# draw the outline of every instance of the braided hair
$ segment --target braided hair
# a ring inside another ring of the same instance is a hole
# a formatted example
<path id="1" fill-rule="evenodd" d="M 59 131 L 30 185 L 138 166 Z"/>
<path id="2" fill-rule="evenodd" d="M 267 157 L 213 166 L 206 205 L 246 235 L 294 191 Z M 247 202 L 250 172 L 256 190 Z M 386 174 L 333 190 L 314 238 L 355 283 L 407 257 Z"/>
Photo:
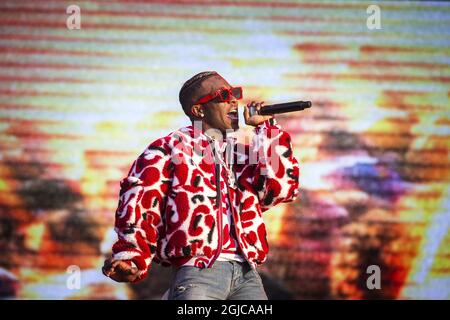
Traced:
<path id="1" fill-rule="evenodd" d="M 192 95 L 200 86 L 203 81 L 212 76 L 218 75 L 217 71 L 205 71 L 197 74 L 192 77 L 185 82 L 180 90 L 179 95 L 179 100 L 185 113 L 188 117 L 192 119 L 191 108 L 193 102 L 192 99 Z"/>

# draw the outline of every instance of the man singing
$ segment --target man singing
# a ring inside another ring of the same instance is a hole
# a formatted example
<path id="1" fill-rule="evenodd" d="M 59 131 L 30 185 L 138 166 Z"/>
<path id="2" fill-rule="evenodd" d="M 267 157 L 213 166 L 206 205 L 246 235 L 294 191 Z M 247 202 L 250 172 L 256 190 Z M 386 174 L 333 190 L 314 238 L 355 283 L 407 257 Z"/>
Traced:
<path id="1" fill-rule="evenodd" d="M 261 108 L 262 104 L 253 102 L 244 107 L 245 124 L 256 127 L 252 144 L 237 144 L 233 132 L 239 129 L 238 102 L 243 96 L 242 88 L 232 86 L 215 71 L 207 71 L 195 75 L 182 86 L 179 95 L 180 103 L 193 124 L 180 129 L 151 143 L 147 148 L 134 162 L 126 178 L 122 180 L 118 206 L 115 218 L 115 228 L 119 240 L 114 244 L 112 257 L 104 262 L 103 273 L 117 282 L 136 282 L 145 278 L 151 266 L 152 260 L 166 266 L 173 266 L 175 271 L 168 298 L 177 300 L 196 299 L 208 299 L 223 300 L 228 299 L 265 300 L 267 297 L 256 267 L 265 262 L 268 252 L 267 235 L 262 213 L 280 202 L 289 202 L 297 198 L 299 169 L 297 161 L 293 155 L 290 136 L 280 128 L 273 116 L 250 115 L 249 107 Z"/>

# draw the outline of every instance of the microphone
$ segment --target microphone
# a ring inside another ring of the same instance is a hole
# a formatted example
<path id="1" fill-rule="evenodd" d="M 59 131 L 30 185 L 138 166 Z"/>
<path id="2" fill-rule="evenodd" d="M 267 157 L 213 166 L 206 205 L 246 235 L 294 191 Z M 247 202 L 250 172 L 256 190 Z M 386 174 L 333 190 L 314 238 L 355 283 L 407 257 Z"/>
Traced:
<path id="1" fill-rule="evenodd" d="M 295 101 L 293 102 L 282 103 L 263 106 L 260 108 L 259 113 L 256 109 L 256 107 L 250 107 L 249 109 L 250 117 L 256 114 L 263 115 L 268 115 L 284 113 L 290 112 L 299 111 L 312 107 L 311 101 Z"/>

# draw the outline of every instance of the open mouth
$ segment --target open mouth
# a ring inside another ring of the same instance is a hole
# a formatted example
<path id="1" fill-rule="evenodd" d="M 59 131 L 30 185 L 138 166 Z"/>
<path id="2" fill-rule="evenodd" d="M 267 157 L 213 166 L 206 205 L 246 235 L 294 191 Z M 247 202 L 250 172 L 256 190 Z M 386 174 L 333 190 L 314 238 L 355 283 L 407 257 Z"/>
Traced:
<path id="1" fill-rule="evenodd" d="M 235 109 L 233 110 L 228 113 L 227 112 L 227 117 L 231 119 L 232 120 L 238 120 L 238 111 L 239 110 Z"/>

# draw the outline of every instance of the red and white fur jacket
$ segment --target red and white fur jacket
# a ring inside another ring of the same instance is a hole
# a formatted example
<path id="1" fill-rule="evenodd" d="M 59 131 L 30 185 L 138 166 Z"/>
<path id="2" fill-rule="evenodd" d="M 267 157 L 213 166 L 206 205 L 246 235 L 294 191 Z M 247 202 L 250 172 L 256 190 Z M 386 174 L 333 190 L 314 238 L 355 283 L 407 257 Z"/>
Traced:
<path id="1" fill-rule="evenodd" d="M 229 148 L 228 158 L 236 183 L 217 188 L 217 173 L 221 172 L 222 180 L 226 180 L 226 171 L 215 163 L 213 150 L 207 136 L 193 126 L 184 127 L 150 144 L 146 149 L 134 162 L 126 178 L 122 180 L 118 206 L 115 218 L 115 230 L 118 235 L 118 240 L 113 246 L 113 258 L 134 263 L 139 270 L 138 281 L 146 277 L 151 265 L 152 260 L 166 266 L 193 265 L 200 268 L 211 267 L 219 255 L 223 244 L 222 215 L 223 205 L 218 205 L 225 196 L 230 201 L 237 239 L 245 258 L 253 268 L 265 261 L 268 253 L 267 235 L 262 213 L 280 202 L 290 202 L 298 196 L 299 165 L 293 154 L 291 140 L 289 134 L 282 130 L 273 117 L 256 127 L 254 136 L 251 144 L 234 144 L 233 149 Z"/>

